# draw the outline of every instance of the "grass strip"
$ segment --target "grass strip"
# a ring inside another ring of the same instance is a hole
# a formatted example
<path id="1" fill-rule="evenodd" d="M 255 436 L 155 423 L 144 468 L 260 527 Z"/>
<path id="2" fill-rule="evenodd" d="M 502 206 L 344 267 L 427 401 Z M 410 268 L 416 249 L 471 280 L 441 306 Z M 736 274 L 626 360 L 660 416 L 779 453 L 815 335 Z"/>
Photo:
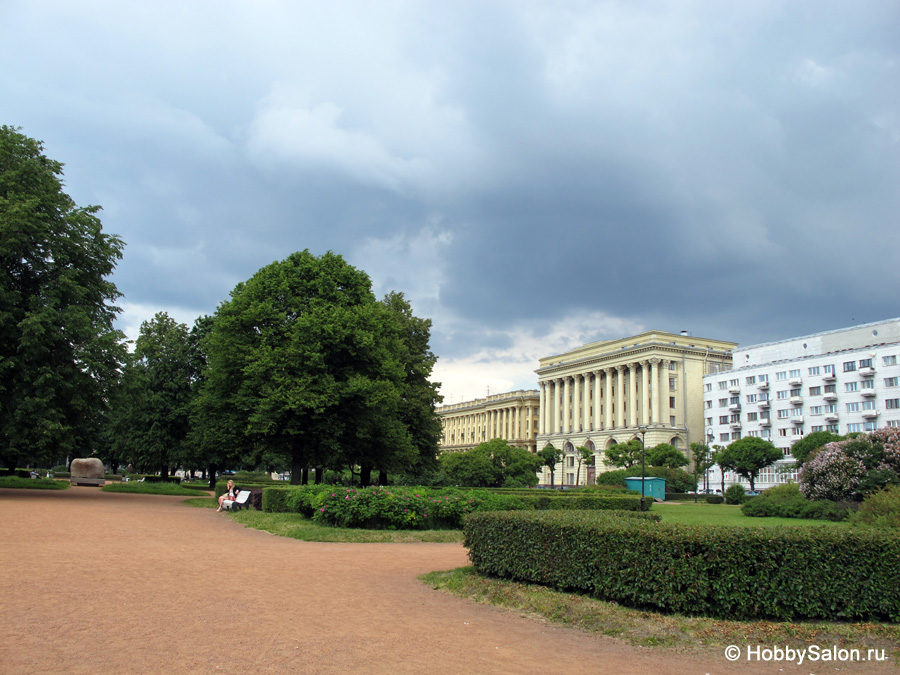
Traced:
<path id="1" fill-rule="evenodd" d="M 127 493 L 134 494 L 149 494 L 197 497 L 197 491 L 189 489 L 183 488 L 179 485 L 172 483 L 142 483 L 138 481 L 123 483 L 108 483 L 100 489 L 105 492 Z"/>
<path id="2" fill-rule="evenodd" d="M 515 582 L 478 575 L 471 566 L 448 571 L 432 572 L 418 577 L 430 587 L 481 603 L 506 608 L 555 625 L 577 628 L 599 635 L 614 637 L 636 646 L 718 651 L 729 645 L 786 645 L 794 648 L 812 645 L 827 646 L 836 645 L 840 648 L 883 648 L 896 665 L 900 652 L 900 626 L 880 623 L 729 621 L 637 610 L 582 595 L 556 591 L 539 585 Z"/>
<path id="3" fill-rule="evenodd" d="M 36 479 L 13 476 L 8 476 L 4 477 L 0 477 L 0 488 L 27 489 L 61 490 L 69 488 L 69 481 L 58 481 L 51 479 L 38 478 Z"/>

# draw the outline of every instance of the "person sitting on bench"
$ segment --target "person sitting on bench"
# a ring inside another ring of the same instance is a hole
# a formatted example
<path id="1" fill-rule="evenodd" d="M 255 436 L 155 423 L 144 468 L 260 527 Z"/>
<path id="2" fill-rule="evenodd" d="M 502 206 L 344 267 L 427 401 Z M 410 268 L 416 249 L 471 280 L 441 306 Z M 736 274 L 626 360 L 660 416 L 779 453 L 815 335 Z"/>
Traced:
<path id="1" fill-rule="evenodd" d="M 227 490 L 219 498 L 217 512 L 223 511 L 223 505 L 225 501 L 235 501 L 239 489 L 235 487 L 233 480 L 228 480 L 226 486 Z"/>

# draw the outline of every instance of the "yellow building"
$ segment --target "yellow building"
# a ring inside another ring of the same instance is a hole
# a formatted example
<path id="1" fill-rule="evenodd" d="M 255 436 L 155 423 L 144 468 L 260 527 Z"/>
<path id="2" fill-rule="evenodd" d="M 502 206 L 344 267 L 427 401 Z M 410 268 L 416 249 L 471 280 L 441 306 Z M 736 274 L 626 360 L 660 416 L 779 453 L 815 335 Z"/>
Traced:
<path id="1" fill-rule="evenodd" d="M 441 417 L 443 430 L 440 446 L 442 451 L 461 451 L 471 449 L 482 443 L 498 438 L 505 440 L 511 445 L 535 452 L 539 413 L 539 392 L 535 390 L 520 390 L 507 393 L 493 395 L 471 401 L 437 407 L 436 412 Z"/>
<path id="2" fill-rule="evenodd" d="M 690 442 L 704 442 L 703 376 L 731 366 L 735 343 L 651 330 L 633 337 L 590 343 L 566 353 L 541 359 L 537 373 L 539 378 L 540 414 L 537 448 L 552 445 L 564 452 L 563 462 L 555 468 L 554 484 L 575 485 L 593 482 L 594 470 L 604 470 L 604 450 L 615 444 L 642 437 L 647 448 L 667 442 L 688 452 Z M 592 451 L 597 467 L 580 467 L 576 450 L 580 445 Z M 545 468 L 541 483 L 550 483 L 549 469 Z"/>

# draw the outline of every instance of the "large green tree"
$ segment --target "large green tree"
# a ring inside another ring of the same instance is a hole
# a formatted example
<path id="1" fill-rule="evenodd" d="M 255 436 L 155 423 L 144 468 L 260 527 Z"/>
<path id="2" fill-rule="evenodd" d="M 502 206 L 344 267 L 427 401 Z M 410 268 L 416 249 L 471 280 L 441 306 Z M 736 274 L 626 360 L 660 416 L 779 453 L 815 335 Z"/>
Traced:
<path id="1" fill-rule="evenodd" d="M 551 482 L 551 487 L 554 487 L 554 477 L 555 467 L 561 460 L 564 453 L 552 445 L 548 445 L 536 453 L 541 458 L 543 465 L 549 467 Z"/>
<path id="2" fill-rule="evenodd" d="M 732 442 L 718 456 L 717 460 L 722 470 L 733 470 L 749 482 L 751 491 L 755 491 L 755 481 L 761 469 L 771 465 L 783 457 L 783 453 L 770 442 L 760 438 L 748 436 Z"/>
<path id="3" fill-rule="evenodd" d="M 331 252 L 317 257 L 306 250 L 267 266 L 233 290 L 230 300 L 219 306 L 205 344 L 207 367 L 199 408 L 205 427 L 228 452 L 281 452 L 291 460 L 292 482 L 298 482 L 307 467 L 359 467 L 364 475 L 373 469 L 386 470 L 411 466 L 428 454 L 427 445 L 436 442 L 439 426 L 428 418 L 433 413 L 434 387 L 425 385 L 433 357 L 427 353 L 427 325 L 416 322 L 399 295 L 381 303 L 374 298 L 368 276 Z M 222 421 L 215 433 L 208 427 Z"/>
<path id="4" fill-rule="evenodd" d="M 829 443 L 844 440 L 844 437 L 834 433 L 826 431 L 817 431 L 805 436 L 794 443 L 791 447 L 791 454 L 799 465 L 804 464 L 812 453 L 820 449 Z"/>
<path id="5" fill-rule="evenodd" d="M 640 465 L 641 461 L 641 455 L 643 448 L 641 441 L 638 439 L 632 439 L 626 442 L 614 444 L 604 451 L 607 463 L 610 465 L 622 468 L 628 468 L 635 465 Z"/>
<path id="6" fill-rule="evenodd" d="M 679 468 L 687 465 L 689 461 L 683 452 L 679 450 L 670 444 L 662 443 L 646 450 L 646 463 L 652 466 L 658 467 Z"/>
<path id="7" fill-rule="evenodd" d="M 0 451 L 4 463 L 51 462 L 67 456 L 92 454 L 92 443 L 107 400 L 109 386 L 117 380 L 119 368 L 126 355 L 124 335 L 113 327 L 118 308 L 113 304 L 120 295 L 109 277 L 122 255 L 123 243 L 118 237 L 103 232 L 97 206 L 78 207 L 63 190 L 62 164 L 45 156 L 42 143 L 27 137 L 11 126 L 1 126 L 0 131 Z"/>
<path id="8" fill-rule="evenodd" d="M 467 451 L 442 453 L 440 460 L 442 469 L 453 484 L 469 487 L 535 487 L 538 482 L 537 472 L 544 466 L 544 458 L 525 449 L 509 445 L 504 439 L 493 439 Z"/>

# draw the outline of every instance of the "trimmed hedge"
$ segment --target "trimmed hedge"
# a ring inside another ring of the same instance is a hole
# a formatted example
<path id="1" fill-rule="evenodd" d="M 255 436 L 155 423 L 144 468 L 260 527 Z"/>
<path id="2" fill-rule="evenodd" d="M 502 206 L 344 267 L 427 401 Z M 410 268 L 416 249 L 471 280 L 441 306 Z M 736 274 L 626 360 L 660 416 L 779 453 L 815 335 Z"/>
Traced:
<path id="1" fill-rule="evenodd" d="M 615 517 L 612 512 L 578 513 L 474 513 L 465 519 L 465 541 L 472 563 L 479 573 L 587 593 L 599 598 L 637 607 L 731 619 L 808 619 L 900 621 L 900 538 L 880 531 L 823 528 L 690 526 L 655 523 L 636 517 Z"/>
<path id="2" fill-rule="evenodd" d="M 720 495 L 706 495 L 706 502 L 710 504 L 722 504 L 724 501 L 724 497 Z"/>
<path id="3" fill-rule="evenodd" d="M 535 510 L 613 510 L 640 511 L 640 497 L 628 495 L 606 495 L 577 493 L 573 495 L 564 497 L 551 494 L 517 494 L 516 497 L 522 501 L 528 508 Z M 652 499 L 647 499 L 647 506 L 648 510 L 652 503 Z"/>

